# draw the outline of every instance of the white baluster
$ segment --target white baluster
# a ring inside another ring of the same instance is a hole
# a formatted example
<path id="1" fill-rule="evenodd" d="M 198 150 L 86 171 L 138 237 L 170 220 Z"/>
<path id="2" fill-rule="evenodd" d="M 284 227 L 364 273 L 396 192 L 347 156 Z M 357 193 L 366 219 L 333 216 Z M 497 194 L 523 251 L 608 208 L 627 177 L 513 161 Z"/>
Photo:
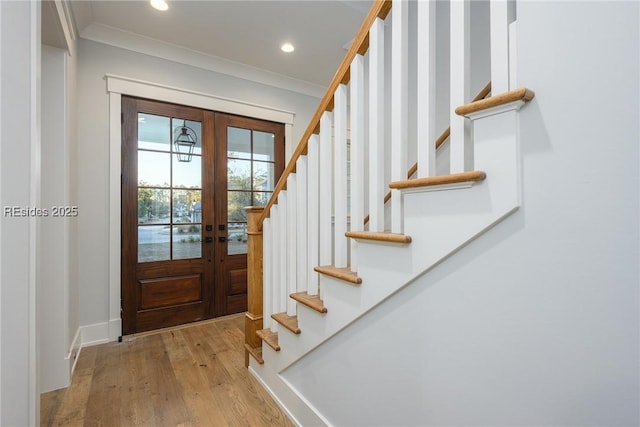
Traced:
<path id="1" fill-rule="evenodd" d="M 509 89 L 515 89 L 518 87 L 517 78 L 517 58 L 516 54 L 517 42 L 516 35 L 517 37 L 517 20 L 509 24 Z"/>
<path id="2" fill-rule="evenodd" d="M 507 0 L 491 0 L 490 5 L 490 13 L 491 73 L 492 93 L 497 94 L 509 91 L 509 27 L 508 4 Z"/>
<path id="3" fill-rule="evenodd" d="M 345 235 L 347 228 L 347 90 L 345 84 L 340 84 L 337 89 L 334 95 L 334 118 L 335 122 L 334 153 L 334 265 L 338 268 L 342 268 L 347 267 L 348 263 L 347 256 L 347 239 Z"/>
<path id="4" fill-rule="evenodd" d="M 280 220 L 279 223 L 279 254 L 280 258 L 279 269 L 280 267 L 279 276 L 280 281 L 276 284 L 279 289 L 278 299 L 279 308 L 279 312 L 288 311 L 287 302 L 288 304 L 288 283 L 287 279 L 288 275 L 287 267 L 288 257 L 287 249 L 288 235 L 288 191 L 280 191 L 278 198 L 278 212 Z"/>
<path id="5" fill-rule="evenodd" d="M 287 179 L 287 270 L 287 313 L 290 317 L 296 314 L 296 303 L 293 299 L 289 298 L 290 294 L 297 292 L 297 242 L 296 238 L 297 228 L 297 219 L 296 215 L 297 205 L 297 174 L 290 174 Z"/>
<path id="6" fill-rule="evenodd" d="M 297 285 L 296 287 L 298 291 L 307 291 L 307 266 L 308 262 L 307 253 L 307 220 L 307 163 L 308 161 L 307 156 L 300 156 L 296 163 L 297 189 L 297 228 L 296 232 L 297 244 Z"/>
<path id="7" fill-rule="evenodd" d="M 417 56 L 417 75 L 421 77 L 417 79 L 417 134 L 418 178 L 436 176 L 436 152 L 435 148 L 436 130 L 436 12 L 436 0 L 424 0 L 417 3 L 417 17 L 418 21 L 417 36 L 418 51 Z"/>
<path id="8" fill-rule="evenodd" d="M 408 0 L 394 0 L 392 16 L 392 36 L 391 103 L 392 107 L 391 112 L 391 181 L 399 181 L 406 180 L 408 143 L 407 138 L 408 92 Z M 391 190 L 391 232 L 396 233 L 403 233 L 403 202 L 400 190 L 395 189 Z"/>
<path id="9" fill-rule="evenodd" d="M 464 117 L 456 115 L 454 109 L 470 101 L 469 89 L 470 73 L 469 61 L 470 53 L 470 5 L 469 0 L 456 0 L 450 2 L 450 44 L 450 123 L 451 129 L 450 142 L 451 172 L 455 173 L 473 170 L 473 153 L 470 135 L 470 124 Z"/>
<path id="10" fill-rule="evenodd" d="M 332 133 L 333 112 L 324 112 L 321 118 L 320 125 L 320 140 L 319 144 L 320 162 L 319 168 L 320 174 L 319 203 L 319 257 L 320 265 L 332 265 L 332 221 L 331 217 L 332 211 Z"/>
<path id="11" fill-rule="evenodd" d="M 384 26 L 384 22 L 378 17 L 372 25 L 369 34 L 369 145 L 369 231 L 384 232 L 384 195 L 385 191 L 384 174 L 384 146 Z"/>
<path id="12" fill-rule="evenodd" d="M 318 273 L 314 271 L 315 267 L 320 265 L 318 256 L 319 244 L 319 225 L 318 221 L 319 201 L 319 136 L 314 134 L 310 138 L 308 142 L 308 193 L 307 205 L 308 219 L 308 228 L 307 232 L 308 236 L 307 242 L 308 268 L 307 294 L 311 295 L 317 295 L 319 279 Z"/>
<path id="13" fill-rule="evenodd" d="M 365 122 L 364 57 L 357 54 L 351 64 L 350 77 L 351 75 L 350 88 L 351 125 L 350 136 L 350 179 L 351 189 L 350 194 L 351 200 L 350 205 L 351 231 L 362 231 L 364 227 L 364 142 Z M 355 239 L 351 239 L 351 256 L 350 263 L 352 272 L 358 270 L 358 243 Z"/>
<path id="14" fill-rule="evenodd" d="M 263 326 L 265 329 L 271 327 L 271 319 L 270 317 L 273 312 L 272 307 L 272 297 L 273 277 L 272 272 L 273 254 L 271 249 L 272 247 L 272 237 L 271 218 L 266 218 L 263 222 Z"/>
<path id="15" fill-rule="evenodd" d="M 279 206 L 277 204 L 273 204 L 270 210 L 270 216 L 272 229 L 271 238 L 272 236 L 270 250 L 272 254 L 271 257 L 272 264 L 271 271 L 272 278 L 271 299 L 271 310 L 273 314 L 282 312 L 283 311 L 280 304 L 281 298 L 281 291 L 280 260 L 282 255 L 280 252 L 280 242 L 281 238 L 280 227 Z M 277 332 L 278 328 L 278 322 L 271 322 L 271 327 L 272 331 Z"/>

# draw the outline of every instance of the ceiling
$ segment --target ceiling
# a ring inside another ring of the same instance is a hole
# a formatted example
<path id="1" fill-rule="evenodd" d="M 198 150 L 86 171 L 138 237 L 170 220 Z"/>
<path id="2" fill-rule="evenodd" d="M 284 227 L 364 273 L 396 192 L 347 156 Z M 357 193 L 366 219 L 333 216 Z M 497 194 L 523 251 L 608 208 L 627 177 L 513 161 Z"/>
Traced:
<path id="1" fill-rule="evenodd" d="M 354 37 L 371 4 L 371 0 L 364 0 L 248 1 L 242 0 L 210 1 L 168 0 L 170 10 L 163 12 L 153 9 L 147 1 L 140 0 L 118 1 L 81 1 L 73 0 L 71 6 L 80 37 L 91 38 L 90 34 L 114 34 L 143 37 L 150 42 L 163 42 L 175 49 L 182 49 L 216 58 L 221 58 L 236 63 L 326 87 L 333 76 L 345 53 L 345 49 Z M 295 53 L 287 54 L 281 52 L 280 47 L 287 40 L 296 46 Z"/>

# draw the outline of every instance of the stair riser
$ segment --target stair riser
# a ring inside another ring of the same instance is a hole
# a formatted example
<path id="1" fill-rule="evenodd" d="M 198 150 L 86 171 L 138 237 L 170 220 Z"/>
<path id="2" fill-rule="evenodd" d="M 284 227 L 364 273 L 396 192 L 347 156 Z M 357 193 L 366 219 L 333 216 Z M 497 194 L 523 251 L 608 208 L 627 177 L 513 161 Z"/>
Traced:
<path id="1" fill-rule="evenodd" d="M 507 113 L 489 117 L 475 122 L 476 168 L 486 172 L 488 179 L 470 188 L 455 190 L 405 194 L 405 233 L 412 236 L 413 240 L 409 246 L 387 245 L 361 243 L 359 275 L 363 280 L 363 284 L 355 288 L 329 277 L 321 277 L 324 303 L 330 312 L 325 315 L 320 315 L 305 307 L 298 308 L 299 321 L 303 332 L 299 337 L 288 337 L 281 342 L 282 356 L 278 358 L 277 369 L 281 371 L 392 294 L 473 239 L 520 206 L 518 146 L 516 138 L 516 113 Z"/>

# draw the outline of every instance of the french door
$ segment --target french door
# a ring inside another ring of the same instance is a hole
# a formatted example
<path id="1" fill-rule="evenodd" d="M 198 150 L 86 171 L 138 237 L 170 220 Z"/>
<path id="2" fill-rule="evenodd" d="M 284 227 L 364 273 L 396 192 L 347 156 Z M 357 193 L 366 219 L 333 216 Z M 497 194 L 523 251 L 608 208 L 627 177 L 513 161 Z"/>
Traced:
<path id="1" fill-rule="evenodd" d="M 243 207 L 266 204 L 284 166 L 284 126 L 280 124 L 188 107 L 128 97 L 123 97 L 122 210 L 122 294 L 123 334 L 128 334 L 246 311 L 246 215 Z"/>

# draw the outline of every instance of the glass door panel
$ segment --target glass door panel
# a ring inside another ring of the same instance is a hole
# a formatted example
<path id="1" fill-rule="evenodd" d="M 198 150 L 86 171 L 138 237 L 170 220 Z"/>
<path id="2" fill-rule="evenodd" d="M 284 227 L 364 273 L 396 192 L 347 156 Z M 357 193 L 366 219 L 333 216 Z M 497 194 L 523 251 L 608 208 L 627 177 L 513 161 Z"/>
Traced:
<path id="1" fill-rule="evenodd" d="M 245 207 L 265 205 L 268 200 L 275 185 L 276 160 L 275 155 L 275 133 L 229 126 L 226 133 L 227 141 L 227 214 L 228 218 L 227 255 L 246 254 L 247 230 Z"/>
<path id="2" fill-rule="evenodd" d="M 202 205 L 201 201 L 202 185 L 202 126 L 200 122 L 180 118 L 138 113 L 138 135 L 137 154 L 138 186 L 137 190 L 138 206 L 138 263 L 197 258 L 202 257 Z M 171 143 L 174 135 L 178 135 L 186 127 L 193 132 L 194 147 L 188 157 L 181 151 L 182 161 L 178 159 L 178 150 L 185 148 Z"/>

